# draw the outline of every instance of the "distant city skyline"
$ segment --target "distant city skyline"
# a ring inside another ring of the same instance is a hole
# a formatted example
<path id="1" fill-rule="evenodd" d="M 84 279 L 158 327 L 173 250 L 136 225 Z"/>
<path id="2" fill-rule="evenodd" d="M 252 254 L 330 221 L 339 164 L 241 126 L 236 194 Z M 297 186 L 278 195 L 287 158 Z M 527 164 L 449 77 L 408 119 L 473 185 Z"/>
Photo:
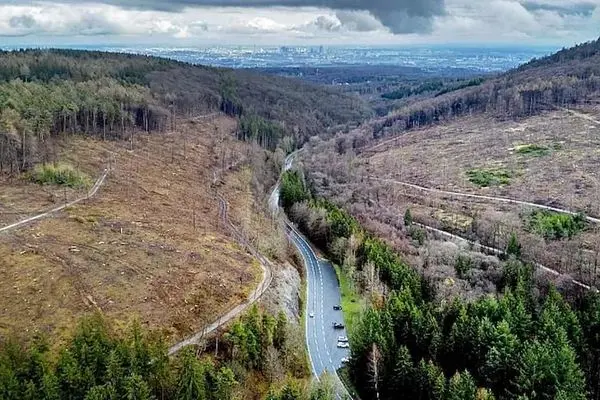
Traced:
<path id="1" fill-rule="evenodd" d="M 485 72 L 497 72 L 513 68 L 534 58 L 547 55 L 555 51 L 556 47 L 523 47 L 431 46 L 327 46 L 323 45 L 307 46 L 247 46 L 235 45 L 211 46 L 195 48 L 184 48 L 136 45 L 132 46 L 108 45 L 68 45 L 59 47 L 78 48 L 88 50 L 135 53 L 169 58 L 191 63 L 223 67 L 242 68 L 334 67 L 367 65 L 387 67 L 411 67 L 444 75 L 444 71 L 454 69 L 473 70 Z M 4 50 L 18 47 L 4 46 Z"/>
<path id="2" fill-rule="evenodd" d="M 83 1 L 67 0 L 0 0 L 0 35 L 3 46 L 72 45 L 109 43 L 116 44 L 191 47 L 221 44 L 258 45 L 407 45 L 411 44 L 430 45 L 445 43 L 476 45 L 549 45 L 557 47 L 567 46 L 600 37 L 600 0 L 335 0 L 108 0 Z"/>

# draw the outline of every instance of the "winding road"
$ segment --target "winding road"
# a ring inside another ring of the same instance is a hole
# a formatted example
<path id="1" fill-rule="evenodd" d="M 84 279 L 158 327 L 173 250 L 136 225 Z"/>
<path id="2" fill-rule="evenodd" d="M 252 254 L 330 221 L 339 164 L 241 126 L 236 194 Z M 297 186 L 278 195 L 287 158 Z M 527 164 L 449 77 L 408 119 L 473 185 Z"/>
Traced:
<path id="1" fill-rule="evenodd" d="M 308 242 L 291 224 L 286 223 L 289 238 L 300 254 L 306 267 L 307 296 L 306 305 L 306 340 L 313 373 L 318 379 L 325 371 L 335 376 L 337 369 L 342 365 L 342 359 L 349 356 L 349 350 L 337 348 L 337 336 L 347 336 L 345 329 L 333 329 L 333 322 L 343 323 L 343 316 L 342 311 L 337 311 L 332 308 L 340 303 L 341 297 L 337 277 L 334 269 L 330 262 L 318 258 Z"/>
<path id="2" fill-rule="evenodd" d="M 333 322 L 344 323 L 342 311 L 337 311 L 332 308 L 342 302 L 338 280 L 334 269 L 329 261 L 318 258 L 310 244 L 296 228 L 283 216 L 282 218 L 289 241 L 295 246 L 303 261 L 306 272 L 306 284 L 305 323 L 306 343 L 313 375 L 318 381 L 325 371 L 333 376 L 337 398 L 352 398 L 338 376 L 336 371 L 342 364 L 342 360 L 350 355 L 349 349 L 337 348 L 338 336 L 347 336 L 345 329 L 333 329 Z M 279 200 L 280 179 L 275 186 L 269 200 L 269 205 L 274 217 L 281 216 Z M 282 169 L 282 173 L 290 169 L 299 151 L 295 151 L 286 158 Z"/>

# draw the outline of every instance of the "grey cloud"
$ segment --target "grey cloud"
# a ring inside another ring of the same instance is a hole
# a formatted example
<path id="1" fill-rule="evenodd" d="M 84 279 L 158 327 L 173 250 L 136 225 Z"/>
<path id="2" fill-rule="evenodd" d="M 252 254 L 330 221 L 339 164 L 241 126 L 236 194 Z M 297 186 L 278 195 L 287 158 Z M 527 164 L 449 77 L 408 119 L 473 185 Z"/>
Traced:
<path id="1" fill-rule="evenodd" d="M 341 10 L 336 12 L 336 16 L 340 22 L 343 27 L 350 31 L 363 32 L 369 32 L 377 30 L 381 28 L 381 23 L 368 13 L 365 12 Z"/>
<path id="2" fill-rule="evenodd" d="M 25 14 L 14 16 L 8 21 L 12 30 L 5 32 L 0 32 L 0 36 L 5 37 L 20 37 L 47 33 L 51 33 L 57 35 L 75 35 L 90 36 L 120 34 L 124 32 L 120 26 L 110 21 L 104 16 L 93 13 L 84 13 L 79 18 L 69 21 L 63 25 L 54 25 L 51 23 L 41 21 L 30 15 Z"/>
<path id="3" fill-rule="evenodd" d="M 522 3 L 523 7 L 529 11 L 549 11 L 558 13 L 560 15 L 576 15 L 591 16 L 597 7 L 597 5 L 589 2 L 581 2 L 569 4 L 552 4 L 533 1 L 526 1 Z"/>
<path id="4" fill-rule="evenodd" d="M 9 24 L 11 28 L 20 29 L 28 29 L 26 30 L 33 29 L 36 25 L 37 23 L 35 19 L 31 16 L 27 15 L 20 15 L 22 16 L 17 16 L 13 17 L 9 20 Z"/>
<path id="5" fill-rule="evenodd" d="M 335 31 L 339 31 L 340 27 L 341 27 L 339 22 L 325 16 L 319 16 L 310 24 L 317 28 L 317 29 L 331 32 Z"/>
<path id="6" fill-rule="evenodd" d="M 109 35 L 122 33 L 122 29 L 118 25 L 113 23 L 103 16 L 86 12 L 81 19 L 69 26 L 69 30 L 74 34 L 89 36 L 100 35 Z"/>
<path id="7" fill-rule="evenodd" d="M 97 0 L 97 1 L 118 6 L 123 8 L 177 12 L 189 7 L 211 6 L 224 7 L 320 7 L 332 9 L 338 11 L 368 11 L 394 33 L 413 33 L 427 32 L 431 30 L 433 17 L 446 15 L 445 0 Z M 19 3 L 14 0 L 0 0 L 0 3 Z M 61 2 L 82 2 L 74 0 L 54 0 Z"/>
<path id="8" fill-rule="evenodd" d="M 198 21 L 191 23 L 188 27 L 190 28 L 189 29 L 195 32 L 207 32 L 209 28 L 207 23 L 203 21 Z"/>

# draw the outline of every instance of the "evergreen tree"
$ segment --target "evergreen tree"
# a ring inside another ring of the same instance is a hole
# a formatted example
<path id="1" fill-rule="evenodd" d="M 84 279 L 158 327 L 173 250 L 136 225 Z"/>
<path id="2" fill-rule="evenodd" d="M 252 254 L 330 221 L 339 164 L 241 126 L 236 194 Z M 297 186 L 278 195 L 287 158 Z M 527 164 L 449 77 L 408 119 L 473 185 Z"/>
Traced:
<path id="1" fill-rule="evenodd" d="M 408 207 L 404 215 L 404 224 L 406 227 L 410 227 L 412 225 L 413 221 L 412 215 L 410 210 Z"/>
<path id="2" fill-rule="evenodd" d="M 393 376 L 391 377 L 390 392 L 386 397 L 390 397 L 394 394 L 403 397 L 411 397 L 414 392 L 414 387 L 417 377 L 412 358 L 408 349 L 406 346 L 400 346 L 395 359 L 395 365 L 393 371 Z"/>
<path id="3" fill-rule="evenodd" d="M 451 379 L 448 387 L 448 391 L 447 400 L 476 400 L 477 392 L 477 388 L 475 383 L 472 377 L 468 371 L 465 371 L 461 373 L 457 372 Z"/>
<path id="4" fill-rule="evenodd" d="M 206 399 L 206 392 L 204 371 L 201 364 L 194 354 L 191 350 L 184 350 L 184 353 L 181 357 L 181 367 L 177 384 L 176 400 L 201 400 Z"/>
<path id="5" fill-rule="evenodd" d="M 125 384 L 126 400 L 149 400 L 154 398 L 151 394 L 150 388 L 149 387 L 142 377 L 136 374 L 132 374 L 125 380 Z"/>
<path id="6" fill-rule="evenodd" d="M 516 233 L 512 232 L 510 236 L 509 241 L 507 245 L 506 252 L 509 256 L 514 256 L 517 260 L 521 258 L 522 247 L 519 241 L 518 240 Z"/>
<path id="7" fill-rule="evenodd" d="M 425 400 L 442 400 L 445 398 L 446 386 L 446 379 L 442 370 L 431 361 L 427 362 L 421 360 L 418 367 L 417 374 L 417 379 L 419 390 L 417 398 Z"/>
<path id="8" fill-rule="evenodd" d="M 280 311 L 278 314 L 273 336 L 273 343 L 276 348 L 280 350 L 284 347 L 286 339 L 287 327 L 287 318 L 284 312 Z"/>

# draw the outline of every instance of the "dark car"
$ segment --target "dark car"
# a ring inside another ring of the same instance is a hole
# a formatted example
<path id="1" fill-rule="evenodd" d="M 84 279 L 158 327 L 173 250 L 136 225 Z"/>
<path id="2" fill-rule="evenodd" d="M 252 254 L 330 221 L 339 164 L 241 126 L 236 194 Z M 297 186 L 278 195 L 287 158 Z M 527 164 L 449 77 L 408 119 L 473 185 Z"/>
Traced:
<path id="1" fill-rule="evenodd" d="M 333 323 L 333 328 L 336 329 L 344 329 L 344 325 L 342 323 L 334 322 Z"/>
<path id="2" fill-rule="evenodd" d="M 333 308 L 335 310 L 342 310 L 342 306 L 338 305 L 334 305 Z"/>

